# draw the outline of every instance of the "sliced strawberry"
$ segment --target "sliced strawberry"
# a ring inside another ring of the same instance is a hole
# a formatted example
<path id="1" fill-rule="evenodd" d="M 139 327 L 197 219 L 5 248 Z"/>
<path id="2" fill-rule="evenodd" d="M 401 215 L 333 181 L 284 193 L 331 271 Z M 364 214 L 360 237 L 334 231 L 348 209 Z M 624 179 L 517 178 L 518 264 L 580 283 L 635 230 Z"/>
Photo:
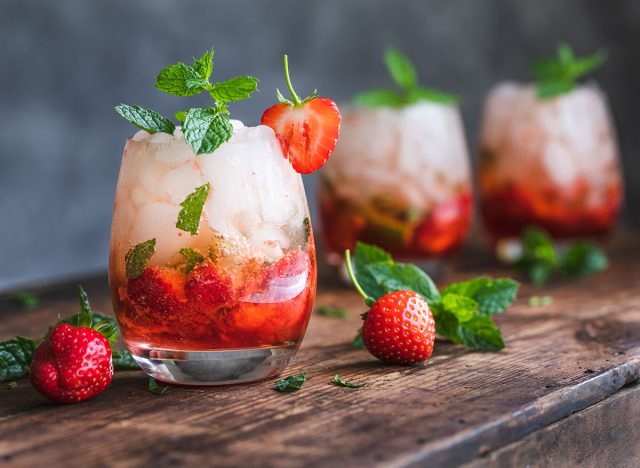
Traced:
<path id="1" fill-rule="evenodd" d="M 149 267 L 144 270 L 141 276 L 129 280 L 127 286 L 127 295 L 132 302 L 138 306 L 150 308 L 155 311 L 163 311 L 172 312 L 177 310 L 184 303 L 184 278 L 181 272 L 167 268 L 157 267 Z"/>
<path id="2" fill-rule="evenodd" d="M 287 56 L 284 55 L 285 78 L 293 99 L 287 101 L 278 90 L 278 96 L 281 103 L 268 108 L 264 113 L 261 120 L 262 125 L 268 126 L 274 130 L 279 141 L 284 155 L 290 162 L 295 170 L 300 173 L 311 173 L 323 166 L 331 155 L 338 139 L 341 117 L 338 107 L 332 99 L 317 97 L 315 92 L 310 96 L 302 100 L 297 95 L 293 89 L 289 77 Z"/>
<path id="3" fill-rule="evenodd" d="M 221 306 L 229 304 L 233 298 L 233 291 L 231 278 L 226 273 L 222 272 L 218 266 L 211 262 L 205 262 L 195 267 L 186 283 L 185 288 L 186 295 L 191 304 L 201 309 L 217 308 Z"/>

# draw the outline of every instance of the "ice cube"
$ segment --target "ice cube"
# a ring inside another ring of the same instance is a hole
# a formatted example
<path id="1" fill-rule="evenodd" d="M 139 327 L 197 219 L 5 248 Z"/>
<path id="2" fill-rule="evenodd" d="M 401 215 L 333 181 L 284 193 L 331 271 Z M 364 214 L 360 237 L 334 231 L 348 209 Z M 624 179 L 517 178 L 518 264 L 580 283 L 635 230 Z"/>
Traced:
<path id="1" fill-rule="evenodd" d="M 172 143 L 174 139 L 173 135 L 162 132 L 156 132 L 145 140 L 149 143 L 156 143 L 160 144 L 167 143 Z"/>
<path id="2" fill-rule="evenodd" d="M 198 187 L 205 183 L 200 168 L 200 164 L 196 159 L 186 164 L 170 171 L 158 181 L 158 186 L 159 190 L 162 194 L 164 199 L 168 200 L 175 204 L 179 204 Z"/>
<path id="3" fill-rule="evenodd" d="M 249 241 L 255 252 L 257 252 L 264 256 L 265 259 L 269 261 L 273 261 L 277 260 L 283 256 L 283 250 L 288 248 L 290 245 L 290 241 L 286 234 L 281 229 L 268 225 L 264 225 L 254 229 L 250 232 Z"/>
<path id="4" fill-rule="evenodd" d="M 158 150 L 153 153 L 153 156 L 157 162 L 170 168 L 176 168 L 192 160 L 195 160 L 196 156 L 192 149 L 186 143 L 183 139 L 175 139 L 170 145 L 162 145 Z"/>
<path id="5" fill-rule="evenodd" d="M 153 202 L 154 201 L 159 201 L 154 199 L 153 195 L 141 186 L 136 186 L 131 190 L 131 194 L 130 196 L 132 204 L 136 206 L 145 205 Z"/>
<path id="6" fill-rule="evenodd" d="M 132 138 L 132 140 L 137 141 L 142 141 L 147 139 L 150 135 L 147 131 L 143 130 L 140 130 L 134 134 Z"/>
<path id="7" fill-rule="evenodd" d="M 156 251 L 149 264 L 154 265 L 163 265 L 170 261 L 175 261 L 179 256 L 179 250 L 183 247 L 187 247 L 192 241 L 191 234 L 180 230 L 175 227 L 180 207 L 174 204 L 162 202 L 157 202 L 139 207 L 130 234 L 129 238 L 132 245 L 154 238 L 156 239 Z"/>

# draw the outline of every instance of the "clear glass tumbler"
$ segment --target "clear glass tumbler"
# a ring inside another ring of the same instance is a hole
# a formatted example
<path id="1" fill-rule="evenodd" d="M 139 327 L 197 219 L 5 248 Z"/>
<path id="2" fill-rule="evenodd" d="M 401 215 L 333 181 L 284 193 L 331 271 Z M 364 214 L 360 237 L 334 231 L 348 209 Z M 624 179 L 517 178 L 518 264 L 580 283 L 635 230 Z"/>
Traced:
<path id="1" fill-rule="evenodd" d="M 495 87 L 487 97 L 480 138 L 479 171 L 479 189 L 482 214 L 487 231 L 494 242 L 507 238 L 518 237 L 524 228 L 535 224 L 545 229 L 555 238 L 602 237 L 615 225 L 622 199 L 622 181 L 616 137 L 604 94 L 594 85 L 582 85 L 567 94 L 544 100 L 538 99 L 534 85 L 504 83 Z"/>
<path id="2" fill-rule="evenodd" d="M 472 195 L 469 162 L 462 121 L 457 107 L 428 102 L 422 102 L 400 108 L 367 108 L 353 107 L 344 112 L 340 138 L 334 154 L 320 173 L 319 197 L 323 236 L 330 264 L 341 264 L 344 250 L 353 248 L 357 240 L 380 246 L 397 257 L 417 261 L 440 258 L 455 251 L 465 239 L 472 218 Z"/>
<path id="3" fill-rule="evenodd" d="M 173 134 L 139 132 L 126 142 L 116 193 L 111 236 L 110 279 L 113 302 L 124 340 L 136 360 L 148 374 L 162 381 L 201 385 L 229 384 L 264 379 L 278 374 L 295 354 L 306 330 L 316 293 L 316 263 L 314 242 L 302 180 L 282 154 L 274 132 L 266 126 L 247 127 L 233 120 L 234 130 L 232 138 L 210 154 L 197 156 L 186 143 L 179 128 Z M 194 189 L 208 183 L 210 187 L 202 213 L 198 232 L 194 235 L 175 227 L 182 204 Z M 155 238 L 155 251 L 141 272 L 127 276 L 126 258 L 132 247 Z"/>

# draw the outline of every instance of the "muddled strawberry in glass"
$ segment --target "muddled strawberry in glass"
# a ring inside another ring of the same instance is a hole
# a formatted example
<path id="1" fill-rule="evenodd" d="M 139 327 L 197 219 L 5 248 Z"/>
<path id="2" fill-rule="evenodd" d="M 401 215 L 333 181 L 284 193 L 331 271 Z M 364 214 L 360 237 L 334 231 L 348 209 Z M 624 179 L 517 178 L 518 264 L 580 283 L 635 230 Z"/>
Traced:
<path id="1" fill-rule="evenodd" d="M 603 62 L 601 53 L 579 60 L 567 46 L 560 46 L 558 59 L 541 62 L 535 67 L 538 84 L 504 83 L 496 86 L 490 93 L 486 101 L 479 145 L 479 190 L 481 210 L 486 228 L 493 241 L 519 236 L 527 226 L 536 225 L 543 228 L 556 238 L 599 237 L 606 235 L 615 224 L 622 201 L 622 182 L 615 132 L 604 93 L 594 84 L 577 85 L 575 79 Z"/>
<path id="2" fill-rule="evenodd" d="M 355 96 L 355 105 L 345 112 L 340 140 L 334 155 L 321 173 L 318 192 L 323 235 L 330 263 L 340 264 L 345 249 L 352 249 L 358 240 L 380 246 L 399 258 L 424 259 L 441 257 L 456 252 L 466 237 L 472 219 L 472 192 L 467 148 L 456 97 L 430 88 L 419 87 L 412 65 L 398 51 L 390 50 L 385 55 L 387 68 L 399 87 L 399 91 L 375 90 Z"/>

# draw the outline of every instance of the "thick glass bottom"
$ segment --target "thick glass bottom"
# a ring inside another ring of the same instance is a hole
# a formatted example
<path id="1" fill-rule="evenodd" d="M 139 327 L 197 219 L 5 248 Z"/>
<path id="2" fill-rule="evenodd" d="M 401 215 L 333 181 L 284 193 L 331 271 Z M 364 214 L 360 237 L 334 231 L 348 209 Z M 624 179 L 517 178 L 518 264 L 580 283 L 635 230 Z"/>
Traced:
<path id="1" fill-rule="evenodd" d="M 258 381 L 276 376 L 285 368 L 296 352 L 297 346 L 290 346 L 212 351 L 185 351 L 145 347 L 129 347 L 135 360 L 147 374 L 162 382 L 186 385 L 226 385 Z"/>

